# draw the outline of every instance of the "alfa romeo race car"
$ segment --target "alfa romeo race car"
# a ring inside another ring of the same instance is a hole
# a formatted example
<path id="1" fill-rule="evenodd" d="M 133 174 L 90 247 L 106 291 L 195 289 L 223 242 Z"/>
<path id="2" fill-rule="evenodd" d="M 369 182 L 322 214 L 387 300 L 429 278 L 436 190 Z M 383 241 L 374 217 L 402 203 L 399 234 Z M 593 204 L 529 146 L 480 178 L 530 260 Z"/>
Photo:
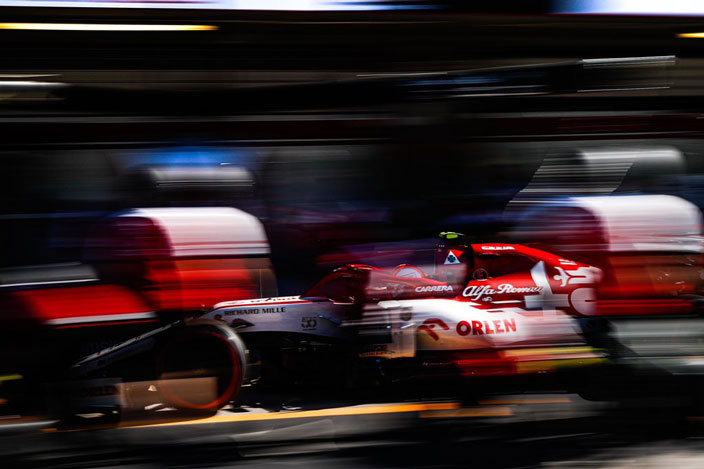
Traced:
<path id="1" fill-rule="evenodd" d="M 91 377 L 130 356 L 142 361 L 139 354 L 153 343 L 182 329 L 182 340 L 169 339 L 166 346 L 156 347 L 157 387 L 168 402 L 181 408 L 214 409 L 232 400 L 246 381 L 264 384 L 326 383 L 333 386 L 374 386 L 420 378 L 512 376 L 554 371 L 560 367 L 593 364 L 603 360 L 603 354 L 587 345 L 577 318 L 593 313 L 594 288 L 599 279 L 600 269 L 526 246 L 511 244 L 466 244 L 461 234 L 443 233 L 443 243 L 437 246 L 432 273 L 415 266 L 405 264 L 389 270 L 358 264 L 338 267 L 302 295 L 221 302 L 203 314 L 170 324 L 82 359 L 71 368 L 75 376 Z M 204 378 L 210 378 L 210 393 L 195 392 Z"/>
<path id="2" fill-rule="evenodd" d="M 367 265 L 353 264 L 336 269 L 302 295 L 223 302 L 201 317 L 223 323 L 235 330 L 245 343 L 253 362 L 260 364 L 262 382 L 277 382 L 283 378 L 331 380 L 339 369 L 342 382 L 361 381 L 373 374 L 400 380 L 426 375 L 483 376 L 508 375 L 552 371 L 561 365 L 581 365 L 599 362 L 603 355 L 587 346 L 577 317 L 594 314 L 595 287 L 602 272 L 597 268 L 526 246 L 510 244 L 464 244 L 460 234 L 444 233 L 444 244 L 437 246 L 435 270 L 428 274 L 417 266 L 401 265 L 390 271 Z M 360 371 L 359 361 L 373 364 L 368 366 Z"/>
<path id="3" fill-rule="evenodd" d="M 633 269 L 624 274 L 610 263 L 599 263 L 605 270 L 570 257 L 519 244 L 494 243 L 470 244 L 459 233 L 442 233 L 432 267 L 401 265 L 389 270 L 362 264 L 349 264 L 336 269 L 303 294 L 297 296 L 271 297 L 221 302 L 203 311 L 183 312 L 157 328 L 82 358 L 71 367 L 70 377 L 89 381 L 117 376 L 125 383 L 141 382 L 141 390 L 156 388 L 164 401 L 184 409 L 213 410 L 234 399 L 245 382 L 279 384 L 316 382 L 336 386 L 404 382 L 408 379 L 446 377 L 513 377 L 539 374 L 565 367 L 599 363 L 625 347 L 606 330 L 618 314 L 634 318 L 648 313 L 648 324 L 654 323 L 652 313 L 676 315 L 678 320 L 698 311 L 700 283 L 671 276 L 668 271 L 651 279 Z M 686 266 L 687 276 L 697 272 L 695 264 Z M 688 330 L 692 328 L 691 318 L 686 317 Z"/>

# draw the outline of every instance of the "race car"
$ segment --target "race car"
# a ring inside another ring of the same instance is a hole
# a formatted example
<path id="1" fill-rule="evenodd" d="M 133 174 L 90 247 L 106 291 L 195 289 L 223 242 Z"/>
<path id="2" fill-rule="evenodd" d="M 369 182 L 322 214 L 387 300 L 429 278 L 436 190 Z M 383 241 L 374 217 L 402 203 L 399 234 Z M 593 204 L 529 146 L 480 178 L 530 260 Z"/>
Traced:
<path id="1" fill-rule="evenodd" d="M 303 384 L 362 387 L 429 379 L 438 384 L 438 378 L 473 378 L 526 376 L 601 362 L 604 354 L 588 346 L 577 318 L 590 313 L 594 285 L 600 274 L 599 269 L 526 246 L 510 244 L 468 244 L 461 234 L 444 232 L 435 252 L 435 266 L 430 273 L 416 266 L 402 265 L 390 270 L 356 263 L 337 268 L 301 295 L 220 302 L 205 313 L 178 320 L 83 358 L 70 367 L 72 377 L 89 380 L 116 373 L 126 381 L 135 368 L 153 362 L 154 376 L 148 382 L 155 383 L 161 397 L 174 407 L 210 411 L 232 401 L 245 383 L 278 385 Z"/>
<path id="2" fill-rule="evenodd" d="M 602 363 L 613 351 L 608 332 L 593 329 L 613 317 L 612 299 L 607 294 L 615 287 L 600 267 L 523 244 L 491 243 L 469 243 L 461 233 L 441 233 L 442 241 L 435 247 L 433 268 L 402 264 L 390 270 L 363 264 L 349 264 L 336 269 L 299 296 L 273 297 L 220 302 L 204 313 L 194 315 L 82 359 L 71 368 L 76 376 L 94 377 L 106 364 L 117 363 L 130 356 L 144 363 L 154 358 L 157 364 L 156 386 L 170 403 L 183 408 L 214 409 L 234 399 L 245 382 L 280 384 L 316 382 L 334 386 L 403 382 L 408 379 L 444 376 L 474 378 L 544 375 L 562 368 Z M 208 397 L 194 392 L 203 377 L 215 378 Z M 696 301 L 680 295 L 675 299 L 692 311 Z M 141 351 L 151 348 L 155 355 L 139 359 Z M 624 307 L 625 313 L 632 316 L 635 311 Z"/>
<path id="3" fill-rule="evenodd" d="M 462 234 L 442 233 L 443 243 L 437 246 L 435 271 L 427 273 L 417 266 L 405 265 L 389 270 L 358 264 L 347 265 L 336 269 L 302 295 L 223 302 L 200 318 L 218 321 L 234 329 L 261 368 L 262 382 L 279 382 L 283 379 L 362 380 L 361 376 L 349 376 L 365 360 L 385 376 L 395 379 L 417 378 L 428 373 L 471 377 L 520 374 L 553 371 L 562 365 L 584 365 L 600 362 L 604 356 L 587 345 L 577 318 L 593 312 L 594 288 L 600 277 L 600 269 L 525 246 L 510 244 L 465 244 Z"/>

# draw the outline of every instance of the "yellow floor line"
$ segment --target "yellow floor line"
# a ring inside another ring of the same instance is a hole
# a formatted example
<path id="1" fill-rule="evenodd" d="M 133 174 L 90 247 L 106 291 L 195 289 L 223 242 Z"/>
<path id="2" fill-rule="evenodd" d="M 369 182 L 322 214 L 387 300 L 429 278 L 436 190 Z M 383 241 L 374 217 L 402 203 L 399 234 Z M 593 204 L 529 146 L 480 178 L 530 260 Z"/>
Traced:
<path id="1" fill-rule="evenodd" d="M 548 347 L 544 348 L 536 348 L 514 349 L 508 349 L 503 352 L 506 357 L 516 357 L 536 355 L 558 356 L 561 354 L 573 354 L 594 353 L 601 352 L 601 350 L 590 347 Z"/>
<path id="2" fill-rule="evenodd" d="M 508 407 L 478 407 L 476 408 L 470 408 L 451 410 L 424 411 L 419 414 L 420 418 L 456 418 L 479 417 L 486 417 L 509 416 L 513 415 L 513 411 Z"/>
<path id="3" fill-rule="evenodd" d="M 419 412 L 441 410 L 454 410 L 459 408 L 461 404 L 454 402 L 446 403 L 410 404 L 375 405 L 333 408 L 305 411 L 280 412 L 272 413 L 246 413 L 226 415 L 218 415 L 202 419 L 132 426 L 124 428 L 170 426 L 185 425 L 196 425 L 233 422 L 308 418 L 344 416 L 398 413 Z"/>

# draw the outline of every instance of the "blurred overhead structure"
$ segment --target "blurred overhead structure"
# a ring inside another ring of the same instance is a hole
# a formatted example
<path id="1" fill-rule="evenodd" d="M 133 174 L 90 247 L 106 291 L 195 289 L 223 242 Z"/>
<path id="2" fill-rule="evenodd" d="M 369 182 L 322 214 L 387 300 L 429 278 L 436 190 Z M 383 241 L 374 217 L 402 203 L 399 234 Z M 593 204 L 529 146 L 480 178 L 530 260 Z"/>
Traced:
<path id="1" fill-rule="evenodd" d="M 241 89 L 168 90 L 129 90 L 94 86 L 76 85 L 65 87 L 52 95 L 62 101 L 57 109 L 86 111 L 106 109 L 141 113 L 158 111 L 163 114 L 197 113 L 202 114 L 228 114 L 249 111 L 272 111 L 290 109 L 333 108 L 343 106 L 374 105 L 489 97 L 511 98 L 529 96 L 618 91 L 623 92 L 638 92 L 663 89 L 669 86 L 667 71 L 676 61 L 672 56 L 596 59 L 472 70 L 458 70 L 422 73 L 364 75 L 344 80 Z M 37 88 L 52 86 L 38 81 Z"/>

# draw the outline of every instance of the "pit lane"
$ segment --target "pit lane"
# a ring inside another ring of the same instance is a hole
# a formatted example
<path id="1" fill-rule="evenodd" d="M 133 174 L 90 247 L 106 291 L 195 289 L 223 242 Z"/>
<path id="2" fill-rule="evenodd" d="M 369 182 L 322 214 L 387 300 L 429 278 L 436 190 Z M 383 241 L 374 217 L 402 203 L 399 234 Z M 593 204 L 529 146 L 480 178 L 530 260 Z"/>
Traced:
<path id="1" fill-rule="evenodd" d="M 266 396 L 259 407 L 228 407 L 209 417 L 188 417 L 166 407 L 154 409 L 143 421 L 122 422 L 111 426 L 88 425 L 69 427 L 51 420 L 13 422 L 6 418 L 0 429 L 0 454 L 7 467 L 183 467 L 189 465 L 204 467 L 227 467 L 254 464 L 265 467 L 300 465 L 312 467 L 465 467 L 469 464 L 476 467 L 623 467 L 675 464 L 679 467 L 701 467 L 704 462 L 704 442 L 697 419 L 655 409 L 626 409 L 609 404 L 585 401 L 576 394 L 545 394 L 498 395 L 472 404 L 449 400 L 352 404 L 348 402 L 326 402 L 301 399 L 298 405 L 273 405 L 281 396 Z M 658 464 L 648 463 L 651 455 Z"/>

